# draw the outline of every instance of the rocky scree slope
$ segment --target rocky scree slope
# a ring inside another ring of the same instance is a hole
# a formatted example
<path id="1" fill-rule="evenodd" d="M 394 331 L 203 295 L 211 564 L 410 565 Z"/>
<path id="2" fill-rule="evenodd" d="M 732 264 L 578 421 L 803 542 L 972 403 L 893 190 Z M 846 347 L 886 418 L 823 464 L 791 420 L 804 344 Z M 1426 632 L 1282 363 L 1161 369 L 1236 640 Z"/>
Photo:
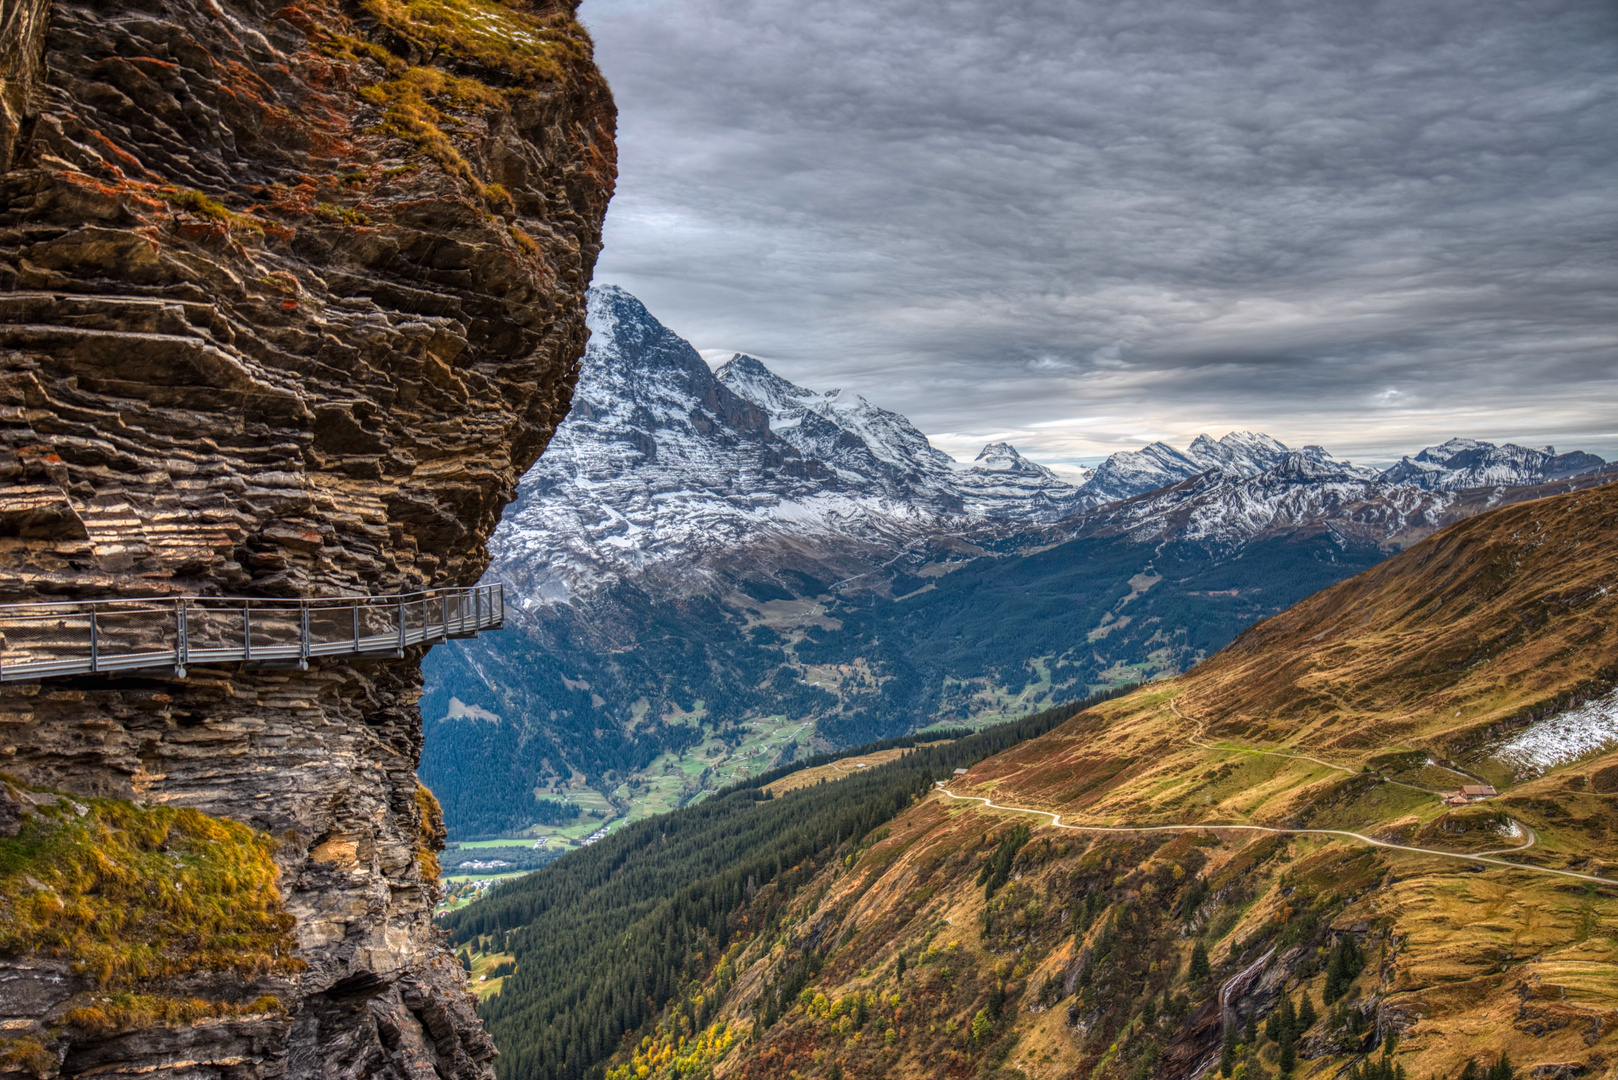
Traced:
<path id="1" fill-rule="evenodd" d="M 1193 672 L 1088 710 L 1055 730 L 981 762 L 936 793 L 861 840 L 799 887 L 790 916 L 726 955 L 609 1075 L 666 1076 L 666 1064 L 713 1069 L 716 1076 L 1194 1076 L 1219 1065 L 1223 1030 L 1243 1076 L 1275 1075 L 1290 1054 L 1294 1077 L 1332 1076 L 1397 1035 L 1396 1061 L 1410 1076 L 1456 1077 L 1468 1059 L 1489 1063 L 1503 1050 L 1525 1076 L 1609 1077 L 1618 1066 L 1618 887 L 1355 842 L 1344 836 L 1234 829 L 1336 829 L 1445 853 L 1501 852 L 1504 860 L 1618 880 L 1618 730 L 1601 727 L 1618 673 L 1614 612 L 1618 485 L 1493 510 L 1460 524 L 1254 628 Z M 1503 748 L 1535 729 L 1567 730 L 1571 723 L 1599 733 L 1524 775 Z M 1455 807 L 1440 797 L 1483 774 L 1500 785 L 1500 797 Z M 1048 816 L 986 808 L 981 801 L 1060 814 L 1062 830 Z M 715 1019 L 679 1042 L 694 1015 Z"/>
<path id="2" fill-rule="evenodd" d="M 0 591 L 6 601 L 164 594 L 299 596 L 382 593 L 475 581 L 487 566 L 486 537 L 567 409 L 586 335 L 583 301 L 615 175 L 614 107 L 569 2 L 164 3 L 131 5 L 5 0 L 0 10 Z M 96 676 L 0 688 L 0 772 L 10 777 L 0 823 L 0 923 L 35 928 L 0 938 L 0 1069 L 50 1074 L 183 1069 L 190 1076 L 487 1077 L 493 1055 L 456 964 L 430 924 L 442 831 L 435 802 L 418 784 L 420 653 L 394 660 L 316 663 L 308 670 L 194 669 L 189 680 Z M 135 906 L 112 944 L 47 910 L 20 917 L 41 896 L 102 895 L 153 857 L 173 863 L 179 908 Z M 51 852 L 129 850 L 129 862 L 88 860 L 73 878 Z M 241 869 L 210 871 L 208 845 L 230 841 Z M 164 941 L 160 958 L 127 952 L 146 940 Z"/>
<path id="3" fill-rule="evenodd" d="M 1078 485 L 993 443 L 972 463 L 952 462 L 903 417 L 846 392 L 805 390 L 740 354 L 715 371 L 626 291 L 606 285 L 591 290 L 591 338 L 572 412 L 492 539 L 493 576 L 511 583 L 524 609 L 504 634 L 438 650 L 429 662 L 427 771 L 459 836 L 519 831 L 544 812 L 533 790 L 587 784 L 607 790 L 667 754 L 773 715 L 813 721 L 819 747 L 856 745 L 934 723 L 991 722 L 1136 679 L 1181 671 L 1226 644 L 1244 627 L 1476 511 L 1610 476 L 1593 456 L 1454 442 L 1422 452 L 1422 484 L 1336 460 L 1320 447 L 1293 448 L 1249 432 L 1115 454 Z M 1451 489 L 1484 477 L 1470 464 L 1488 460 L 1491 487 Z"/>

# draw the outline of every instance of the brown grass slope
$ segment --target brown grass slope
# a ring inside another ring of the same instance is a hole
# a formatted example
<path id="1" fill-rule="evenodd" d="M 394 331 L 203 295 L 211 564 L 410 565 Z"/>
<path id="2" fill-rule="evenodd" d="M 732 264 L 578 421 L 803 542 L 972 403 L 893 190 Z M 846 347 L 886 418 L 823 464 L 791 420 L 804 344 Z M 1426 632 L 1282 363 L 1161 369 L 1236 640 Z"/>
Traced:
<path id="1" fill-rule="evenodd" d="M 1251 629 L 1184 679 L 1180 708 L 1206 722 L 1210 732 L 1305 742 L 1318 747 L 1362 748 L 1417 738 L 1470 743 L 1501 722 L 1564 705 L 1570 696 L 1609 686 L 1618 672 L 1618 484 L 1500 509 L 1456 524 L 1369 571 L 1315 595 Z"/>
<path id="2" fill-rule="evenodd" d="M 1219 984 L 1256 963 L 1257 977 L 1234 1001 L 1234 1080 L 1275 1080 L 1280 1046 L 1261 1032 L 1280 999 L 1307 996 L 1320 1015 L 1299 1033 L 1294 1078 L 1334 1080 L 1397 1034 L 1396 1058 L 1413 1079 L 1456 1078 L 1469 1057 L 1487 1064 L 1505 1050 L 1525 1080 L 1618 1080 L 1618 889 L 1537 872 L 1534 865 L 1618 878 L 1618 757 L 1610 745 L 1521 780 L 1500 772 L 1501 798 L 1466 807 L 1446 807 L 1438 793 L 1458 786 L 1478 763 L 1481 746 L 1562 704 L 1606 691 L 1617 660 L 1611 587 L 1618 584 L 1618 488 L 1606 487 L 1498 510 L 1447 529 L 1369 573 L 1325 591 L 1258 627 L 1194 671 L 1085 712 L 1058 730 L 983 762 L 948 784 L 954 794 L 1056 813 L 1072 826 L 1168 826 L 1163 832 L 1083 832 L 934 793 L 822 869 L 787 923 L 736 947 L 703 992 L 722 994 L 721 1030 L 688 1043 L 673 1011 L 663 1037 L 689 1057 L 659 1056 L 656 1040 L 625 1056 L 620 1075 L 653 1078 L 711 1066 L 718 1077 L 998 1077 L 1002 1080 L 1178 1080 L 1200 1075 L 1221 1047 Z M 812 957 L 816 973 L 773 1025 L 755 1025 L 767 993 Z M 1323 1000 L 1331 957 L 1352 941 L 1366 964 L 1330 1008 Z M 1393 851 L 1330 835 L 1244 833 L 1233 826 L 1342 829 L 1437 852 Z M 1521 867 L 1481 866 L 1442 855 L 1511 849 L 1531 839 L 1531 847 L 1505 855 Z M 1212 970 L 1195 976 L 1191 956 L 1200 943 Z"/>

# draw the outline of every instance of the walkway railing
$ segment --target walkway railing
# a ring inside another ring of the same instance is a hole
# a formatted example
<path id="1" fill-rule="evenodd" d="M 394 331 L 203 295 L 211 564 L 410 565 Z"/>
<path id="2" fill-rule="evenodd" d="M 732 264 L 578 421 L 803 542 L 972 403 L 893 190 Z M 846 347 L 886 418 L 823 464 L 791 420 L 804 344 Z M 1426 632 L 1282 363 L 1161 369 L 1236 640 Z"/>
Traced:
<path id="1" fill-rule="evenodd" d="M 180 678 L 191 665 L 247 662 L 306 668 L 311 658 L 399 656 L 406 646 L 472 636 L 504 624 L 503 584 L 465 588 L 443 588 L 408 594 L 308 599 L 184 597 L 57 602 L 0 605 L 0 682 L 68 675 L 164 669 Z"/>

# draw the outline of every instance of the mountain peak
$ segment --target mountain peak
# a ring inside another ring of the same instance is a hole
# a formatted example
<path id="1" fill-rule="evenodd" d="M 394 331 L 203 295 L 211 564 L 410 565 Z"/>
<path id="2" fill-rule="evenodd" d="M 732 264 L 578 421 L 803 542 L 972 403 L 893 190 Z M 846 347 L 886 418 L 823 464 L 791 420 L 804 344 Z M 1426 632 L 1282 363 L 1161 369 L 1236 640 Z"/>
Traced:
<path id="1" fill-rule="evenodd" d="M 986 444 L 974 460 L 985 462 L 993 462 L 998 460 L 1019 461 L 1023 458 L 1011 444 L 1002 441 Z"/>
<path id="2" fill-rule="evenodd" d="M 693 357 L 701 363 L 694 350 L 660 323 L 639 299 L 620 287 L 613 285 L 597 285 L 588 289 L 586 324 L 591 334 L 585 363 L 593 356 L 599 357 L 607 350 L 627 355 L 645 352 L 648 359 L 661 358 L 659 354 L 678 354 L 677 362 L 685 367 Z"/>
<path id="3" fill-rule="evenodd" d="M 1529 484 L 1584 475 L 1602 469 L 1606 463 L 1598 457 L 1580 452 L 1556 455 L 1553 447 L 1529 448 L 1510 443 L 1499 446 L 1485 441 L 1463 438 L 1453 438 L 1440 445 L 1427 447 L 1412 457 L 1407 456 L 1384 472 L 1381 477 L 1388 483 L 1410 484 L 1430 489 L 1458 490 L 1468 488 Z"/>
<path id="4" fill-rule="evenodd" d="M 716 375 L 722 379 L 728 376 L 734 378 L 746 377 L 751 378 L 767 378 L 792 385 L 770 370 L 759 360 L 747 354 L 737 352 L 715 371 Z"/>
<path id="5" fill-rule="evenodd" d="M 1354 479 L 1355 475 L 1333 459 L 1328 454 L 1314 453 L 1310 451 L 1319 451 L 1319 447 L 1307 447 L 1302 450 L 1288 452 L 1270 469 L 1266 471 L 1266 475 L 1295 482 L 1340 479 Z"/>
<path id="6" fill-rule="evenodd" d="M 1467 451 L 1481 449 L 1490 450 L 1494 449 L 1494 445 L 1470 438 L 1454 437 L 1437 446 L 1425 448 L 1416 455 L 1416 460 L 1426 462 L 1445 463 L 1456 455 Z"/>
<path id="7" fill-rule="evenodd" d="M 817 397 L 814 392 L 794 384 L 771 371 L 763 362 L 747 354 L 738 353 L 715 371 L 715 376 L 721 384 L 762 408 L 770 415 L 772 427 L 779 427 L 783 422 L 800 417 L 808 407 L 808 400 Z"/>
<path id="8" fill-rule="evenodd" d="M 626 316 L 633 321 L 656 321 L 641 301 L 630 293 L 617 285 L 593 285 L 586 292 L 588 308 L 591 313 L 601 318 L 615 317 L 621 319 Z"/>
<path id="9" fill-rule="evenodd" d="M 1009 443 L 1003 441 L 986 444 L 969 468 L 974 471 L 1001 474 L 1016 473 L 1039 478 L 1048 486 L 1076 488 L 1071 482 L 1058 476 L 1050 470 L 1024 457 Z"/>
<path id="10" fill-rule="evenodd" d="M 1245 477 L 1254 476 L 1274 468 L 1290 450 L 1286 445 L 1266 434 L 1242 431 L 1230 432 L 1216 441 L 1206 434 L 1198 436 L 1187 449 L 1186 456 L 1204 468 L 1217 468 L 1220 472 Z"/>

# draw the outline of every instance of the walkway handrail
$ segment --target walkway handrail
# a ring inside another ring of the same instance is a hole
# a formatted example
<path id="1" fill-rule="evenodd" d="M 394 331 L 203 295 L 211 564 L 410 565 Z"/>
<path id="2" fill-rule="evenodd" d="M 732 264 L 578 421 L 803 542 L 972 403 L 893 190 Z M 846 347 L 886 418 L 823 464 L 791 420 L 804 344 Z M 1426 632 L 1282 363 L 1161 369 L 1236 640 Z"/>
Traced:
<path id="1" fill-rule="evenodd" d="M 0 682 L 70 675 L 166 669 L 183 678 L 189 665 L 246 662 L 306 668 L 311 658 L 400 656 L 407 646 L 470 636 L 503 626 L 505 610 L 503 583 L 440 589 L 401 594 L 301 598 L 177 596 L 0 604 Z"/>

